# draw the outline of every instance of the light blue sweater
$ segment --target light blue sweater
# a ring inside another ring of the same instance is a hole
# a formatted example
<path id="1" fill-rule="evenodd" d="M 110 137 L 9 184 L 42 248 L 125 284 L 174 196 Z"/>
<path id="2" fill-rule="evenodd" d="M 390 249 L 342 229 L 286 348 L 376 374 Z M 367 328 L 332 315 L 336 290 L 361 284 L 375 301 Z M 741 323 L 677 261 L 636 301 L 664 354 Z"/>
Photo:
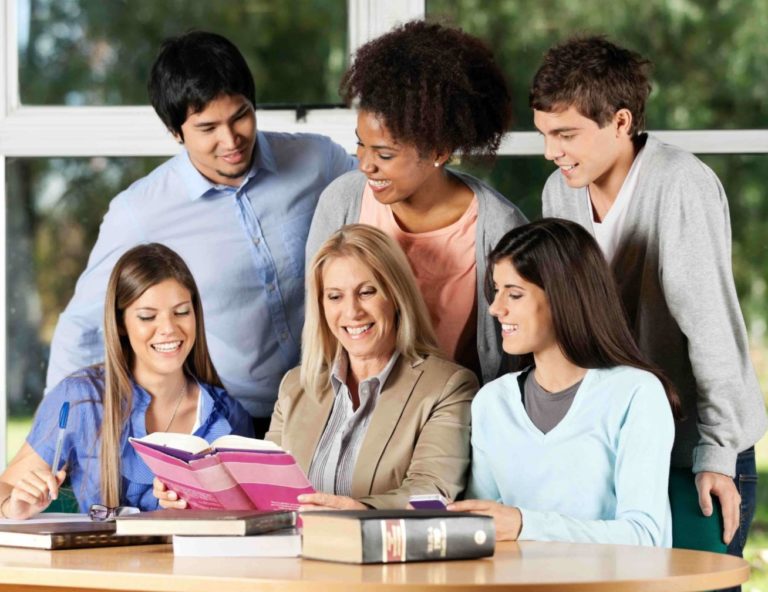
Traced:
<path id="1" fill-rule="evenodd" d="M 567 414 L 559 424 L 545 435 L 532 424 L 523 405 L 516 373 L 508 374 L 488 384 L 479 391 L 472 404 L 472 469 L 467 498 L 489 499 L 520 508 L 523 524 L 520 539 L 665 546 L 672 545 L 671 518 L 668 497 L 669 458 L 674 436 L 673 418 L 662 384 L 649 372 L 623 366 L 610 369 L 588 371 Z"/>

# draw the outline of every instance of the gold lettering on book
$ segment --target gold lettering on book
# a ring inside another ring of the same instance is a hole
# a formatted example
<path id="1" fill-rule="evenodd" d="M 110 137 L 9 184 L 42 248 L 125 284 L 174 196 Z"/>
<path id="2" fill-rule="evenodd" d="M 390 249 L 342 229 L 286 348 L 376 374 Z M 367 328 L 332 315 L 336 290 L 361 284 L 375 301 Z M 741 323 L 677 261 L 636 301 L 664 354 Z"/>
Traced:
<path id="1" fill-rule="evenodd" d="M 440 557 L 445 557 L 447 550 L 447 529 L 445 521 L 440 521 L 439 526 L 435 527 L 429 527 L 427 534 L 427 555 L 439 554 Z"/>

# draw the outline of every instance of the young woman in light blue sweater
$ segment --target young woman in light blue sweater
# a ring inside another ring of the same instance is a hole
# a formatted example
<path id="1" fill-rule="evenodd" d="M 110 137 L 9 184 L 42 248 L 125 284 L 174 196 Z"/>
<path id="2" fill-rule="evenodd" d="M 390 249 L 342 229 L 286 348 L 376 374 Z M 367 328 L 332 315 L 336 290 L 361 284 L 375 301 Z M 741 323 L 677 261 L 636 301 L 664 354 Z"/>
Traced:
<path id="1" fill-rule="evenodd" d="M 612 276 L 594 239 L 580 225 L 560 219 L 546 219 L 514 229 L 504 236 L 488 258 L 492 272 L 490 313 L 500 321 L 504 352 L 521 356 L 526 369 L 501 377 L 482 388 L 472 404 L 472 438 L 473 460 L 468 497 L 477 498 L 451 504 L 450 509 L 493 515 L 499 540 L 545 540 L 671 546 L 671 520 L 667 493 L 670 453 L 674 436 L 673 413 L 678 413 L 679 401 L 670 383 L 642 357 L 629 331 Z"/>

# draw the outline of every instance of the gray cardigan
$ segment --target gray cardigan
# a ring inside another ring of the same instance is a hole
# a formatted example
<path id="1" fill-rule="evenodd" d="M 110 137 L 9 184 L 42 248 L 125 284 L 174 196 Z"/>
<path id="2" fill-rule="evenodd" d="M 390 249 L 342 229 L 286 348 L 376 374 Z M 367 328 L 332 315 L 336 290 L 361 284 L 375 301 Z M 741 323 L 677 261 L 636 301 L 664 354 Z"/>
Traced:
<path id="1" fill-rule="evenodd" d="M 506 232 L 527 222 L 521 211 L 499 193 L 479 180 L 467 174 L 451 171 L 476 194 L 478 202 L 478 216 L 476 230 L 477 345 L 483 383 L 489 382 L 505 371 L 506 367 L 502 368 L 502 353 L 500 331 L 489 313 L 484 288 L 487 255 Z M 310 228 L 306 251 L 307 270 L 311 259 L 325 240 L 343 225 L 359 222 L 362 197 L 367 177 L 359 171 L 351 171 L 335 179 L 321 194 Z"/>
<path id="2" fill-rule="evenodd" d="M 750 360 L 746 331 L 734 284 L 731 262 L 731 232 L 727 198 L 716 174 L 692 154 L 648 136 L 638 181 L 631 201 L 612 266 L 633 332 L 642 351 L 665 372 L 678 389 L 686 419 L 677 426 L 671 466 L 692 467 L 694 472 L 711 471 L 734 476 L 737 453 L 753 445 L 766 430 L 766 415 L 760 388 Z M 568 188 L 559 170 L 548 179 L 543 192 L 543 214 L 574 220 L 593 232 L 586 190 Z"/>

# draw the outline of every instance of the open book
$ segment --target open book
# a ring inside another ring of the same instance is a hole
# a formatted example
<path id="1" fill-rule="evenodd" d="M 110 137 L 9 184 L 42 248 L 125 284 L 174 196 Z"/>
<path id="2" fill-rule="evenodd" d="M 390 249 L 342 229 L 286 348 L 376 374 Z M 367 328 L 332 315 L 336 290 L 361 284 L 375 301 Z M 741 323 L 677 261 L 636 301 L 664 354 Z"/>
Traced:
<path id="1" fill-rule="evenodd" d="M 210 444 L 200 437 L 186 434 L 156 432 L 139 439 L 131 438 L 130 443 L 155 475 L 170 489 L 178 493 L 191 509 L 241 510 L 246 509 L 271 510 L 294 510 L 298 508 L 297 495 L 315 492 L 307 477 L 291 455 L 272 442 L 233 435 L 222 436 Z"/>

